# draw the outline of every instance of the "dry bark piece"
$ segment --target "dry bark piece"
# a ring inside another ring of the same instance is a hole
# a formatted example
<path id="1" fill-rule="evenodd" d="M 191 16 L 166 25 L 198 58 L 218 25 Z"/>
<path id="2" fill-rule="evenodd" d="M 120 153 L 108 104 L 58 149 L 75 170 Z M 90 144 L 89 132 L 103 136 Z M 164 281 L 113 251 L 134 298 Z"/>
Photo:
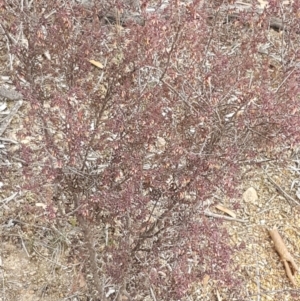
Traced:
<path id="1" fill-rule="evenodd" d="M 287 276 L 292 283 L 292 284 L 296 286 L 296 282 L 294 278 L 295 273 L 299 270 L 292 256 L 289 252 L 276 228 L 272 229 L 274 230 L 269 230 L 269 233 L 271 237 L 274 242 L 275 248 L 284 264 Z"/>

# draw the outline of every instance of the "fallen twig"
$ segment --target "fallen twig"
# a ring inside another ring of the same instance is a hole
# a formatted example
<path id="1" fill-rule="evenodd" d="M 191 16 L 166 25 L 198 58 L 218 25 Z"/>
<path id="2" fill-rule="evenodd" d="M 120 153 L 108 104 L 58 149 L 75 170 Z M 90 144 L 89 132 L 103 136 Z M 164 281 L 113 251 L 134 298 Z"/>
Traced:
<path id="1" fill-rule="evenodd" d="M 0 141 L 8 142 L 14 144 L 18 144 L 19 142 L 14 140 L 2 137 L 0 137 Z"/>
<path id="2" fill-rule="evenodd" d="M 236 221 L 240 222 L 245 223 L 248 221 L 246 220 L 240 219 L 226 216 L 222 215 L 219 215 L 207 210 L 205 210 L 204 213 L 207 216 L 218 218 L 220 218 L 231 221 Z"/>
<path id="3" fill-rule="evenodd" d="M 269 182 L 273 184 L 282 196 L 290 202 L 291 201 L 295 203 L 300 206 L 300 203 L 292 197 L 281 188 L 273 179 L 269 177 L 267 173 L 266 172 L 267 178 L 269 181 Z"/>
<path id="4" fill-rule="evenodd" d="M 10 196 L 0 201 L 2 204 L 2 206 L 0 206 L 0 208 L 8 203 L 9 202 L 15 198 L 18 194 L 18 192 L 13 193 L 11 196 Z"/>
<path id="5" fill-rule="evenodd" d="M 153 290 L 151 286 L 150 287 L 150 291 L 152 299 L 155 301 L 157 300 Z"/>
<path id="6" fill-rule="evenodd" d="M 260 272 L 258 262 L 258 258 L 257 254 L 256 249 L 254 249 L 255 253 L 256 261 L 256 277 L 257 293 L 257 301 L 260 301 L 261 299 L 261 292 L 260 294 L 261 289 L 260 286 L 261 288 L 260 281 Z"/>
<path id="7" fill-rule="evenodd" d="M 1 122 L 4 124 L 0 125 L 0 137 L 3 134 L 7 127 L 10 123 L 13 117 L 17 112 L 21 106 L 23 102 L 22 100 L 18 100 L 7 117 L 5 117 L 4 121 Z"/>

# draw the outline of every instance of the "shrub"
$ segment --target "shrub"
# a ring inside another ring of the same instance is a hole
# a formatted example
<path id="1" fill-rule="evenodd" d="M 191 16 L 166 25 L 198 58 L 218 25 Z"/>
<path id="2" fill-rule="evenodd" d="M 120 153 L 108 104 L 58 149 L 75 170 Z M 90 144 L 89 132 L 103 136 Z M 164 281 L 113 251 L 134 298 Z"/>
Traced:
<path id="1" fill-rule="evenodd" d="M 142 6 L 142 15 L 146 21 L 144 27 L 130 19 L 123 27 L 100 22 L 98 16 L 108 9 L 101 3 L 88 8 L 80 4 L 55 0 L 32 2 L 31 7 L 19 5 L 7 0 L 5 18 L 6 32 L 16 37 L 21 32 L 22 39 L 11 45 L 16 65 L 14 76 L 15 83 L 27 102 L 24 128 L 20 133 L 20 139 L 24 142 L 20 151 L 25 162 L 23 169 L 25 181 L 23 187 L 47 205 L 45 218 L 55 223 L 72 219 L 83 231 L 96 291 L 101 300 L 105 300 L 108 282 L 121 294 L 130 295 L 133 300 L 139 300 L 151 291 L 158 299 L 173 300 L 184 297 L 193 283 L 208 274 L 222 285 L 228 286 L 236 297 L 240 297 L 237 277 L 232 276 L 231 250 L 226 232 L 219 225 L 220 221 L 210 220 L 202 214 L 205 202 L 217 193 L 235 196 L 241 164 L 246 161 L 254 163 L 257 158 L 280 155 L 282 150 L 299 142 L 299 68 L 296 64 L 299 59 L 299 25 L 296 20 L 297 3 L 285 10 L 280 10 L 279 1 L 273 1 L 270 8 L 258 16 L 253 9 L 226 23 L 229 12 L 195 1 L 188 5 L 173 4 L 155 13 L 146 13 L 147 1 Z M 286 20 L 279 44 L 270 46 L 275 55 L 259 54 L 261 47 L 270 40 L 269 17 L 274 15 Z M 98 238 L 97 227 L 102 227 L 107 239 Z M 100 62 L 104 67 L 96 68 L 89 60 Z M 123 6 L 118 2 L 117 6 L 120 12 Z"/>

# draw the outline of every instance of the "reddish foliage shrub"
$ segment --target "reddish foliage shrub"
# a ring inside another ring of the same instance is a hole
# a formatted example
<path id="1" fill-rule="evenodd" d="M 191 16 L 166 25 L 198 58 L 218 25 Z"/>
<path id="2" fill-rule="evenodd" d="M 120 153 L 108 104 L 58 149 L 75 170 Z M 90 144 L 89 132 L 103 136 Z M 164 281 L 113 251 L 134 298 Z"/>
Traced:
<path id="1" fill-rule="evenodd" d="M 65 214 L 76 216 L 90 238 L 95 241 L 91 230 L 99 224 L 113 227 L 118 233 L 106 242 L 104 250 L 97 255 L 90 250 L 90 263 L 98 266 L 93 274 L 96 288 L 104 301 L 106 291 L 95 278 L 111 281 L 111 285 L 123 286 L 135 301 L 153 288 L 158 299 L 175 300 L 188 294 L 190 285 L 208 273 L 222 285 L 227 285 L 240 299 L 238 281 L 230 272 L 230 256 L 232 251 L 227 242 L 227 235 L 218 225 L 219 221 L 212 221 L 203 216 L 204 201 L 210 198 L 218 191 L 232 196 L 239 179 L 239 169 L 242 161 L 251 160 L 270 153 L 274 156 L 286 147 L 299 143 L 299 66 L 295 65 L 299 57 L 299 25 L 293 17 L 297 11 L 296 6 L 285 12 L 286 31 L 282 32 L 282 45 L 277 49 L 279 58 L 275 66 L 269 55 L 259 55 L 259 48 L 269 40 L 268 14 L 280 14 L 275 0 L 270 9 L 258 17 L 254 10 L 244 14 L 242 18 L 226 23 L 226 12 L 212 10 L 207 5 L 199 9 L 199 0 L 183 8 L 172 4 L 160 13 L 144 14 L 145 27 L 129 21 L 124 28 L 99 22 L 97 15 L 104 10 L 100 4 L 89 9 L 79 5 L 62 3 L 58 0 L 51 1 L 33 3 L 34 7 L 21 9 L 11 2 L 6 17 L 7 31 L 16 35 L 21 25 L 27 41 L 13 45 L 12 50 L 18 61 L 15 82 L 30 106 L 22 135 L 35 138 L 20 150 L 25 161 L 26 188 L 32 190 L 48 207 L 48 217 L 56 221 L 69 218 Z M 90 63 L 90 59 L 102 62 L 104 69 L 98 69 Z M 89 249 L 96 247 L 90 244 Z"/>

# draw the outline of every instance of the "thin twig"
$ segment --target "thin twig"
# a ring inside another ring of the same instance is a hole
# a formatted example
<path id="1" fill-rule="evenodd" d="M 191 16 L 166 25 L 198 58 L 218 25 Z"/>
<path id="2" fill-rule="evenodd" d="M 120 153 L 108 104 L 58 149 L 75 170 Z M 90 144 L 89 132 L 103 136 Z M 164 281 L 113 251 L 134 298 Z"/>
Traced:
<path id="1" fill-rule="evenodd" d="M 21 235 L 20 234 L 19 232 L 19 236 L 21 240 L 21 245 L 22 243 L 23 248 L 25 251 L 26 255 L 30 258 L 31 257 L 28 252 L 25 244 Z"/>
<path id="2" fill-rule="evenodd" d="M 291 201 L 295 203 L 300 206 L 300 203 L 292 197 L 281 188 L 270 176 L 266 173 L 267 178 L 271 184 L 272 183 L 275 186 L 278 191 L 284 198 L 290 202 Z"/>
<path id="3" fill-rule="evenodd" d="M 292 74 L 295 70 L 297 67 L 296 65 L 291 71 L 285 78 L 277 88 L 275 91 L 275 95 L 277 93 L 282 86 Z"/>
<path id="4" fill-rule="evenodd" d="M 150 287 L 150 291 L 153 301 L 157 301 L 156 297 L 153 290 L 151 286 Z"/>
<path id="5" fill-rule="evenodd" d="M 65 235 L 61 232 L 53 225 L 49 226 L 51 227 L 51 229 L 57 233 L 62 237 L 63 237 L 67 245 L 69 246 L 71 245 L 71 241 L 65 236 L 67 235 Z"/>
<path id="6" fill-rule="evenodd" d="M 13 193 L 11 196 L 10 196 L 0 201 L 2 203 L 3 203 L 1 207 L 0 208 L 5 205 L 12 200 L 18 195 L 18 192 Z"/>
<path id="7" fill-rule="evenodd" d="M 61 267 L 61 268 L 65 270 L 69 268 L 70 267 L 61 264 L 52 260 L 47 258 L 46 256 L 42 254 L 35 248 L 33 248 L 33 251 L 40 256 L 45 260 L 48 262 L 50 262 L 56 265 Z"/>
<path id="8" fill-rule="evenodd" d="M 261 300 L 260 285 L 260 272 L 258 263 L 258 259 L 256 249 L 254 248 L 255 255 L 256 259 L 256 277 L 257 293 L 257 301 L 260 301 Z"/>
<path id="9" fill-rule="evenodd" d="M 7 300 L 6 297 L 5 281 L 5 275 L 4 271 L 2 267 L 2 263 L 0 266 L 0 268 L 2 275 L 2 280 L 3 294 L 2 292 L 3 296 L 3 300 Z"/>
<path id="10" fill-rule="evenodd" d="M 9 142 L 13 144 L 19 144 L 19 142 L 11 139 L 0 137 L 0 141 Z"/>
<path id="11" fill-rule="evenodd" d="M 165 69 L 160 77 L 159 81 L 162 81 L 169 67 L 169 63 L 170 63 L 171 56 L 175 48 L 176 43 L 178 40 L 180 35 L 181 29 L 181 28 L 182 27 L 178 26 L 178 29 L 177 29 L 173 43 L 172 43 L 170 51 L 168 52 L 168 56 L 166 65 Z"/>
<path id="12" fill-rule="evenodd" d="M 22 100 L 18 100 L 17 102 L 11 110 L 11 111 L 7 117 L 5 117 L 5 118 L 2 125 L 0 127 L 0 135 L 2 135 L 10 123 L 12 119 L 22 105 L 23 101 Z"/>
<path id="13" fill-rule="evenodd" d="M 210 211 L 206 210 L 205 209 L 204 214 L 207 216 L 212 217 L 219 218 L 231 221 L 236 221 L 244 223 L 248 222 L 247 220 L 239 219 L 235 218 L 222 215 L 216 214 Z"/>

